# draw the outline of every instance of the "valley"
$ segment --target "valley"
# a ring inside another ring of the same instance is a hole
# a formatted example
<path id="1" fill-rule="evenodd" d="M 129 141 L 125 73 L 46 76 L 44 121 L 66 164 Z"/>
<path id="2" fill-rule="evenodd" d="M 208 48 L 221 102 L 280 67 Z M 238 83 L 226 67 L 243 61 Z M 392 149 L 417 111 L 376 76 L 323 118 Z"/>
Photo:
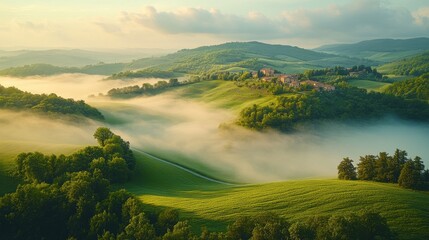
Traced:
<path id="1" fill-rule="evenodd" d="M 371 118 L 322 119 L 298 122 L 296 129 L 284 132 L 269 127 L 258 131 L 237 125 L 237 119 L 243 111 L 256 105 L 260 107 L 273 107 L 280 97 L 286 99 L 320 93 L 325 90 L 305 89 L 274 93 L 267 87 L 256 87 L 268 83 L 256 78 L 249 77 L 240 80 L 204 79 L 187 84 L 171 86 L 153 94 L 136 94 L 125 97 L 110 97 L 107 93 L 112 89 L 149 84 L 154 85 L 162 81 L 168 82 L 169 78 L 145 78 L 143 74 L 137 78 L 114 79 L 108 75 L 95 75 L 79 73 L 63 73 L 50 76 L 0 77 L 0 86 L 13 87 L 35 94 L 47 94 L 54 93 L 61 97 L 82 100 L 99 111 L 103 118 L 87 119 L 64 118 L 57 116 L 55 112 L 44 114 L 23 110 L 1 109 L 0 114 L 0 165 L 1 195 L 12 192 L 21 181 L 11 176 L 14 166 L 14 159 L 19 153 L 39 151 L 45 154 L 70 154 L 86 146 L 94 146 L 93 133 L 99 126 L 107 127 L 128 141 L 136 158 L 136 167 L 128 182 L 112 184 L 114 190 L 124 188 L 144 203 L 144 210 L 148 212 L 158 212 L 166 208 L 178 209 L 181 218 L 189 221 L 193 232 L 199 233 L 204 225 L 211 231 L 223 231 L 243 214 L 251 216 L 266 212 L 273 212 L 291 222 L 302 221 L 312 216 L 324 216 L 350 214 L 363 210 L 375 211 L 383 217 L 399 239 L 428 239 L 429 220 L 426 215 L 429 198 L 427 191 L 417 191 L 401 188 L 395 184 L 360 181 L 343 181 L 335 179 L 338 163 L 347 156 L 357 161 L 360 156 L 370 152 L 376 154 L 383 151 L 391 153 L 396 149 L 406 149 L 410 156 L 420 156 L 425 166 L 429 166 L 429 150 L 426 146 L 429 141 L 429 125 L 424 114 L 425 108 L 420 108 L 423 120 L 405 119 L 389 113 Z M 336 86 L 333 95 L 342 88 L 341 84 L 383 94 L 394 83 L 372 78 L 355 78 L 349 76 L 342 82 L 341 75 L 326 75 L 315 80 Z M 204 63 L 209 68 L 196 70 L 191 65 L 178 81 L 187 81 L 205 71 L 216 69 L 212 74 L 231 70 L 231 62 L 218 68 L 217 63 L 210 64 Z M 200 49 L 179 51 L 176 55 L 192 56 L 195 52 L 206 52 L 207 46 Z M 275 69 L 289 74 L 302 73 L 306 70 L 312 69 L 310 65 L 296 72 L 288 67 Z M 175 63 L 156 66 L 167 72 L 176 67 Z M 239 65 L 238 72 L 253 70 L 259 63 L 248 68 Z M 313 54 L 322 61 L 326 55 Z M 182 61 L 193 64 L 189 59 L 183 57 Z M 145 65 L 144 60 L 133 63 Z M 317 65 L 328 72 L 330 68 Z M 409 102 L 408 98 L 400 99 L 405 103 Z M 398 92 L 399 98 L 405 94 Z M 299 49 L 284 48 L 290 51 Z M 393 73 L 385 69 L 386 74 Z"/>

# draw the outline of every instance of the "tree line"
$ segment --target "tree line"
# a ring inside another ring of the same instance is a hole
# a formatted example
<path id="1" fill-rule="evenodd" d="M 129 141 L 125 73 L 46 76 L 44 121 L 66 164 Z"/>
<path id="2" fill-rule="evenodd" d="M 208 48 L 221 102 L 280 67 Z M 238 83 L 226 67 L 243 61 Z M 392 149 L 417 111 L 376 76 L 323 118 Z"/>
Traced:
<path id="1" fill-rule="evenodd" d="M 306 70 L 302 75 L 303 78 L 310 79 L 315 77 L 328 76 L 348 76 L 352 73 L 356 73 L 358 77 L 363 77 L 377 79 L 382 79 L 382 74 L 378 72 L 376 68 L 373 68 L 369 66 L 360 65 L 358 66 L 354 66 L 350 68 L 346 68 L 344 67 L 338 66 L 331 68 L 320 69 Z"/>
<path id="2" fill-rule="evenodd" d="M 191 81 L 179 82 L 177 78 L 172 78 L 167 81 L 163 80 L 161 80 L 155 83 L 156 84 L 145 83 L 140 86 L 139 85 L 129 86 L 121 88 L 114 88 L 108 91 L 107 95 L 111 97 L 121 98 L 134 97 L 140 95 L 153 95 L 161 93 L 170 88 L 173 87 L 185 85 L 192 83 Z"/>
<path id="3" fill-rule="evenodd" d="M 56 95 L 52 93 L 48 95 L 46 94 L 34 94 L 27 92 L 22 91 L 14 87 L 9 87 L 7 88 L 1 85 L 0 86 L 0 108 L 11 109 L 15 110 L 28 109 L 38 112 L 42 112 L 46 113 L 53 112 L 51 113 L 71 114 L 84 116 L 92 119 L 99 120 L 103 120 L 104 116 L 95 108 L 91 107 L 82 100 L 76 101 L 72 99 L 65 99 Z"/>
<path id="4" fill-rule="evenodd" d="M 120 63 L 113 63 L 105 64 L 107 63 L 102 63 L 91 65 L 87 65 L 83 67 L 64 67 L 56 66 L 48 64 L 43 64 L 39 63 L 37 64 L 33 64 L 16 67 L 7 68 L 7 69 L 0 70 L 0 75 L 7 76 L 23 77 L 39 75 L 37 76 L 47 76 L 68 73 L 101 74 L 108 74 L 122 70 L 124 68 L 124 64 Z"/>
<path id="5" fill-rule="evenodd" d="M 219 72 L 203 73 L 196 75 L 190 76 L 189 80 L 184 81 L 180 81 L 176 78 L 172 78 L 167 81 L 161 80 L 154 84 L 146 83 L 142 84 L 141 86 L 137 85 L 130 86 L 119 88 L 114 88 L 109 90 L 107 94 L 109 96 L 117 98 L 126 98 L 133 97 L 141 95 L 154 95 L 159 94 L 170 89 L 174 87 L 183 86 L 195 83 L 202 81 L 213 80 L 223 80 L 228 81 L 232 80 L 239 81 L 247 79 L 251 77 L 251 73 L 246 71 L 242 72 L 231 72 L 225 71 L 223 72 Z"/>
<path id="6" fill-rule="evenodd" d="M 0 197 L 0 239 L 114 239 L 205 240 L 223 240 L 250 239 L 254 240 L 275 239 L 359 239 L 363 236 L 367 239 L 393 239 L 395 236 L 387 225 L 386 220 L 377 213 L 365 211 L 346 215 L 316 216 L 291 223 L 275 214 L 269 212 L 253 216 L 241 216 L 230 224 L 225 232 L 210 232 L 204 227 L 200 234 L 196 234 L 187 220 L 180 220 L 178 211 L 173 209 L 164 209 L 160 211 L 145 211 L 146 205 L 124 189 L 115 190 L 119 187 L 111 184 L 126 182 L 132 175 L 136 162 L 128 142 L 106 128 L 98 128 L 94 134 L 99 146 L 88 146 L 68 156 L 44 155 L 38 152 L 18 154 L 14 174 L 23 181 L 14 192 Z"/>
<path id="7" fill-rule="evenodd" d="M 252 74 L 248 71 L 228 72 L 230 71 L 211 71 L 213 72 L 205 73 L 201 73 L 193 77 L 199 80 L 200 81 L 211 80 L 215 80 L 236 81 L 242 81 L 248 79 L 252 77 Z"/>
<path id="8" fill-rule="evenodd" d="M 378 118 L 386 115 L 391 114 L 407 119 L 426 121 L 429 119 L 429 104 L 419 101 L 405 100 L 402 98 L 380 93 L 368 92 L 364 89 L 360 89 L 343 84 L 338 84 L 335 91 L 313 91 L 309 93 L 297 94 L 293 96 L 278 97 L 276 103 L 270 105 L 260 106 L 256 105 L 243 109 L 240 113 L 237 124 L 250 128 L 259 130 L 267 128 L 272 128 L 287 131 L 293 130 L 299 123 L 323 120 L 349 120 Z"/>
<path id="9" fill-rule="evenodd" d="M 338 178 L 346 180 L 357 180 L 355 179 L 390 183 L 398 183 L 401 187 L 420 190 L 429 189 L 429 170 L 425 168 L 422 160 L 418 155 L 413 159 L 406 157 L 408 156 L 407 151 L 396 149 L 394 155 L 392 156 L 385 152 L 381 152 L 377 155 L 369 155 L 361 156 L 357 165 L 357 169 L 353 164 L 353 160 L 347 157 L 342 160 L 338 166 Z"/>
<path id="10" fill-rule="evenodd" d="M 117 73 L 112 74 L 108 79 L 120 79 L 141 78 L 173 78 L 177 75 L 171 71 L 167 71 L 151 68 L 146 69 L 137 71 L 125 71 Z"/>

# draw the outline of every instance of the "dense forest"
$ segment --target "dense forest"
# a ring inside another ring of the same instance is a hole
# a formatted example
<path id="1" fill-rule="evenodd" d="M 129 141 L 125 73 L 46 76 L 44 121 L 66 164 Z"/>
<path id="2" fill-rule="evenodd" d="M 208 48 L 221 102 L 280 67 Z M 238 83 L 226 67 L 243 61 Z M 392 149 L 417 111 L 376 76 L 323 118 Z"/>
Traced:
<path id="1" fill-rule="evenodd" d="M 385 89 L 385 93 L 390 94 L 397 96 L 401 96 L 407 99 L 417 99 L 429 101 L 429 72 L 418 77 L 402 81 L 396 82 L 389 86 Z"/>
<path id="2" fill-rule="evenodd" d="M 379 155 L 369 155 L 361 156 L 357 168 L 353 165 L 353 161 L 349 158 L 344 158 L 338 166 L 338 178 L 348 180 L 356 180 L 354 179 L 392 183 L 398 183 L 400 187 L 415 189 L 429 189 L 429 170 L 426 169 L 421 158 L 417 156 L 413 159 L 407 157 L 407 152 L 402 150 L 396 149 L 394 155 L 392 156 L 385 152 L 380 152 Z"/>
<path id="3" fill-rule="evenodd" d="M 118 190 L 116 183 L 126 182 L 133 174 L 136 162 L 128 142 L 106 128 L 102 127 L 96 130 L 94 136 L 100 145 L 86 147 L 68 156 L 62 155 L 45 155 L 37 152 L 19 154 L 16 158 L 16 167 L 14 173 L 22 182 L 13 193 L 7 194 L 0 198 L 0 239 L 143 239 L 182 240 L 193 239 L 197 240 L 276 239 L 357 239 L 361 237 L 368 239 L 394 239 L 395 235 L 391 231 L 384 218 L 377 213 L 365 211 L 355 214 L 328 216 L 317 216 L 291 223 L 273 213 L 268 212 L 257 216 L 242 216 L 228 226 L 226 232 L 210 232 L 204 228 L 199 236 L 191 231 L 191 226 L 188 221 L 179 219 L 178 210 L 166 209 L 155 212 L 144 212 L 144 203 L 123 189 Z"/>
<path id="4" fill-rule="evenodd" d="M 382 79 L 382 74 L 378 72 L 376 68 L 373 68 L 369 66 L 360 65 L 358 66 L 354 66 L 350 68 L 346 68 L 344 67 L 338 66 L 331 68 L 319 69 L 307 70 L 301 75 L 306 79 L 317 79 L 318 77 L 333 76 L 348 76 L 352 78 L 364 78 L 378 80 Z"/>
<path id="5" fill-rule="evenodd" d="M 167 90 L 172 87 L 180 86 L 190 84 L 196 81 L 189 81 L 179 82 L 177 78 L 173 78 L 168 81 L 161 80 L 154 84 L 145 83 L 140 86 L 137 85 L 120 88 L 114 88 L 108 91 L 107 95 L 111 97 L 118 98 L 124 98 L 135 97 L 141 95 L 155 95 L 163 92 Z"/>
<path id="6" fill-rule="evenodd" d="M 377 69 L 373 67 L 362 65 L 357 65 L 349 68 L 338 66 L 328 68 L 320 69 L 313 69 L 305 70 L 303 73 L 299 75 L 300 79 L 308 79 L 331 84 L 338 83 L 343 81 L 354 80 L 367 80 L 381 82 L 385 82 L 390 83 L 395 81 L 380 73 Z"/>
<path id="7" fill-rule="evenodd" d="M 0 108 L 7 109 L 18 110 L 25 109 L 29 109 L 37 112 L 52 113 L 70 114 L 84 116 L 92 119 L 99 120 L 103 120 L 104 118 L 102 114 L 95 108 L 91 107 L 82 100 L 78 101 L 74 101 L 73 99 L 65 99 L 60 97 L 55 94 L 31 94 L 31 93 L 22 91 L 14 87 L 9 87 L 7 88 L 0 85 Z"/>
<path id="8" fill-rule="evenodd" d="M 367 92 L 366 90 L 348 86 L 347 84 L 338 84 L 335 91 L 313 91 L 307 94 L 298 94 L 294 96 L 286 97 L 278 97 L 277 103 L 266 106 L 260 106 L 256 105 L 243 109 L 237 122 L 240 125 L 250 128 L 257 129 L 272 128 L 286 131 L 294 129 L 298 123 L 319 120 L 347 120 L 368 119 L 381 117 L 389 114 L 398 116 L 402 118 L 409 119 L 427 121 L 429 118 L 429 105 L 423 102 L 417 101 L 405 100 L 402 98 L 384 94 L 372 92 Z"/>

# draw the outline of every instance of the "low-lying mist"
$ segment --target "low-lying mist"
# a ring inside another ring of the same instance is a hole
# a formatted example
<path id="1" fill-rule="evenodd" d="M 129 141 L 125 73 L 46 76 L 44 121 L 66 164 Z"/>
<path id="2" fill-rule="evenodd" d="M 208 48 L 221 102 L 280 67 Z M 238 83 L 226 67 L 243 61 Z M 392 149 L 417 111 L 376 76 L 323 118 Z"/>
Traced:
<path id="1" fill-rule="evenodd" d="M 9 77 L 0 77 L 0 85 L 7 87 L 14 86 L 21 90 L 30 92 L 36 94 L 44 94 L 55 93 L 60 96 L 66 98 L 73 98 L 77 100 L 83 99 L 84 100 L 88 100 L 89 95 L 94 95 L 96 96 L 100 93 L 106 94 L 110 89 L 115 88 L 133 85 L 140 85 L 143 83 L 155 83 L 161 79 L 154 78 L 139 79 L 127 80 L 105 80 L 106 76 L 100 75 L 72 74 L 62 74 L 47 77 L 35 76 L 23 78 Z"/>
<path id="2" fill-rule="evenodd" d="M 98 125 L 96 122 L 89 120 L 80 120 L 83 122 L 72 122 L 68 119 L 64 117 L 53 119 L 53 116 L 43 116 L 38 113 L 32 113 L 21 111 L 20 112 L 5 110 L 0 110 L 0 131 L 1 141 L 23 142 L 28 143 L 41 144 L 88 145 L 96 145 L 96 142 L 92 136 Z"/>
<path id="3" fill-rule="evenodd" d="M 89 99 L 89 103 L 100 109 L 107 118 L 111 129 L 130 142 L 132 146 L 152 153 L 169 152 L 169 160 L 175 161 L 175 155 L 188 158 L 196 162 L 195 168 L 220 178 L 237 181 L 250 182 L 261 182 L 302 178 L 336 177 L 337 166 L 343 157 L 351 157 L 357 163 L 359 155 L 376 154 L 384 150 L 392 155 L 396 147 L 408 151 L 410 157 L 421 156 L 429 168 L 429 125 L 389 118 L 365 123 L 324 123 L 310 129 L 291 134 L 285 134 L 273 131 L 259 132 L 248 130 L 231 124 L 236 116 L 231 111 L 215 108 L 209 105 L 167 94 L 128 100 Z M 95 144 L 92 135 L 97 126 L 97 123 L 68 125 L 61 122 L 31 117 L 26 115 L 1 111 L 0 116 L 0 135 L 5 137 L 24 140 L 41 139 L 47 142 L 80 143 Z M 82 99 L 89 95 L 104 92 L 114 87 L 130 85 L 130 82 L 102 80 L 102 76 L 67 74 L 66 75 L 27 79 L 0 78 L 0 84 L 7 86 L 15 86 L 24 90 L 36 93 L 45 93 L 54 92 L 61 96 Z"/>
<path id="4" fill-rule="evenodd" d="M 122 102 L 128 104 L 128 110 L 120 106 L 121 110 L 114 114 L 115 108 L 101 108 L 125 120 L 120 124 L 111 126 L 131 141 L 132 145 L 147 151 L 172 151 L 204 164 L 215 170 L 226 173 L 222 176 L 236 181 L 257 182 L 302 178 L 336 177 L 337 166 L 343 157 L 350 157 L 357 161 L 360 155 L 377 154 L 382 151 L 393 153 L 396 148 L 407 150 L 412 157 L 419 154 L 428 165 L 429 150 L 426 145 L 429 140 L 429 125 L 415 123 L 388 118 L 377 121 L 365 123 L 325 123 L 306 131 L 292 134 L 285 134 L 274 131 L 258 132 L 231 125 L 226 127 L 219 127 L 221 123 L 232 122 L 235 116 L 228 111 L 218 109 L 199 103 L 178 99 L 173 96 L 165 94 L 160 96 L 136 99 Z"/>

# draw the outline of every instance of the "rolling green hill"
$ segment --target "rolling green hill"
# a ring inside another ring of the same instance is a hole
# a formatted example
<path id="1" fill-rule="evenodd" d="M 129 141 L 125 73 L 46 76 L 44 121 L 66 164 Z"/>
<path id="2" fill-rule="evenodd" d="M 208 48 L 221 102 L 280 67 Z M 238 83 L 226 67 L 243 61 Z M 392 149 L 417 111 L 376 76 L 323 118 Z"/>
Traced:
<path id="1" fill-rule="evenodd" d="M 253 71 L 258 70 L 264 67 L 270 67 L 282 72 L 293 73 L 302 72 L 307 69 L 322 68 L 336 66 L 350 67 L 356 65 L 375 65 L 378 63 L 374 61 L 322 53 L 291 46 L 283 45 L 274 45 L 257 42 L 232 42 L 223 44 L 211 46 L 206 46 L 193 49 L 184 49 L 174 53 L 159 57 L 151 57 L 143 58 L 127 63 L 114 63 L 108 64 L 100 63 L 96 64 L 92 61 L 82 61 L 86 66 L 71 64 L 66 67 L 59 63 L 64 63 L 67 61 L 57 59 L 58 63 L 49 60 L 39 62 L 35 61 L 28 61 L 24 64 L 45 63 L 15 68 L 2 69 L 1 75 L 23 76 L 38 75 L 50 75 L 60 73 L 64 73 L 77 72 L 81 73 L 110 75 L 114 73 L 120 73 L 112 78 L 134 78 L 133 74 L 125 74 L 128 71 L 141 71 L 136 75 L 143 76 L 150 75 L 151 77 L 155 73 L 160 73 L 169 72 L 176 75 L 193 74 L 198 74 L 202 72 L 223 71 Z M 89 55 L 85 53 L 84 56 Z"/>
<path id="2" fill-rule="evenodd" d="M 26 65 L 19 67 L 13 67 L 1 70 L 0 71 L 0 75 L 5 76 L 11 76 L 22 77 L 31 76 L 35 75 L 46 76 L 64 73 L 76 73 L 78 69 L 77 68 L 61 67 L 55 66 L 48 64 L 34 64 L 30 65 Z"/>
<path id="3" fill-rule="evenodd" d="M 25 66 L 7 68 L 0 71 L 0 76 L 26 77 L 31 76 L 39 75 L 40 76 L 48 76 L 67 73 L 79 73 L 101 75 L 110 75 L 122 70 L 125 65 L 121 63 L 103 64 L 89 65 L 82 67 L 61 67 L 48 64 L 38 64 L 24 65 Z"/>
<path id="4" fill-rule="evenodd" d="M 263 89 L 251 89 L 247 87 L 239 87 L 231 81 L 214 80 L 212 81 L 204 81 L 172 89 L 168 92 L 183 98 L 195 99 L 213 105 L 213 106 L 232 110 L 238 112 L 244 108 L 254 105 L 252 104 L 267 105 L 275 101 L 276 97 Z"/>
<path id="5" fill-rule="evenodd" d="M 101 121 L 104 120 L 104 116 L 95 108 L 91 107 L 82 100 L 76 101 L 72 99 L 65 99 L 54 94 L 53 93 L 48 95 L 44 94 L 34 94 L 22 91 L 14 87 L 9 87 L 7 88 L 0 85 L 0 109 L 23 110 L 39 113 L 46 115 L 54 113 L 55 114 L 62 114 L 70 116 L 79 116 Z"/>
<path id="6" fill-rule="evenodd" d="M 389 225 L 398 235 L 399 239 L 428 239 L 429 218 L 427 218 L 429 194 L 424 192 L 413 191 L 400 188 L 396 185 L 361 181 L 345 181 L 326 179 L 300 180 L 262 184 L 229 186 L 212 182 L 193 175 L 187 172 L 136 152 L 138 161 L 136 171 L 132 181 L 122 186 L 135 194 L 146 204 L 147 208 L 152 210 L 167 207 L 178 209 L 182 219 L 188 219 L 195 231 L 199 231 L 201 226 L 206 226 L 213 231 L 224 231 L 227 225 L 243 214 L 250 215 L 271 211 L 276 213 L 292 222 L 316 215 L 338 215 L 351 213 L 366 209 L 378 212 L 387 219 Z M 22 145 L 22 143 L 8 143 L 4 146 L 20 147 L 13 151 L 8 151 L 0 156 L 3 171 L 5 165 L 10 166 L 10 160 L 13 152 L 38 150 L 47 153 L 65 153 L 74 151 L 77 146 L 66 146 Z M 13 179 L 5 178 L 2 173 L 2 193 L 12 191 L 16 185 Z"/>
<path id="7" fill-rule="evenodd" d="M 365 89 L 369 91 L 382 92 L 389 86 L 391 85 L 390 83 L 380 82 L 375 81 L 371 80 L 359 79 L 355 79 L 351 80 L 346 81 L 352 86 Z"/>
<path id="8" fill-rule="evenodd" d="M 429 101 L 429 74 L 425 74 L 416 78 L 408 79 L 404 81 L 396 82 L 391 85 L 385 89 L 385 92 L 397 96 L 401 96 L 408 99 L 417 99 L 427 101 Z"/>
<path id="9" fill-rule="evenodd" d="M 64 67 L 82 67 L 88 65 L 93 65 L 102 62 L 110 63 L 127 62 L 144 57 L 158 56 L 172 52 L 171 50 L 153 49 L 136 49 L 114 50 L 93 51 L 77 49 L 52 49 L 50 50 L 29 50 L 7 51 L 0 51 L 0 69 L 35 64 L 49 64 Z"/>
<path id="10" fill-rule="evenodd" d="M 429 38 L 414 38 L 410 39 L 381 39 L 369 40 L 351 44 L 337 44 L 321 46 L 315 49 L 317 51 L 345 56 L 370 59 L 374 61 L 385 62 L 390 62 L 424 52 L 429 50 Z"/>
<path id="11" fill-rule="evenodd" d="M 327 54 L 285 45 L 274 45 L 257 42 L 232 42 L 223 44 L 211 46 L 206 46 L 193 49 L 184 49 L 172 54 L 157 58 L 147 58 L 134 61 L 125 68 L 129 70 L 144 69 L 152 69 L 165 70 L 182 73 L 196 73 L 209 71 L 256 70 L 265 67 L 271 67 L 279 71 L 291 73 L 301 72 L 306 69 L 313 68 L 320 68 L 339 65 L 342 66 L 350 66 L 362 64 L 367 65 L 371 65 L 375 63 L 372 61 Z"/>
<path id="12" fill-rule="evenodd" d="M 179 209 L 183 218 L 189 219 L 192 225 L 198 230 L 200 226 L 206 225 L 210 230 L 225 230 L 226 226 L 239 216 L 245 214 L 250 215 L 268 211 L 272 211 L 293 221 L 316 215 L 342 214 L 356 212 L 362 209 L 370 209 L 381 213 L 387 220 L 392 229 L 398 234 L 400 239 L 428 239 L 429 218 L 427 217 L 429 197 L 428 192 L 420 192 L 402 189 L 395 185 L 360 181 L 345 181 L 324 179 L 320 180 L 300 180 L 253 185 L 231 186 L 218 184 L 202 179 L 146 156 L 137 153 L 138 161 L 135 178 L 124 186 L 130 191 L 134 193 L 147 204 L 151 205 L 151 208 L 168 207 Z M 166 174 L 157 174 L 161 171 Z"/>
<path id="13" fill-rule="evenodd" d="M 271 211 L 276 213 L 292 222 L 316 215 L 338 215 L 351 213 L 366 209 L 380 212 L 382 216 L 386 218 L 391 229 L 398 234 L 399 239 L 428 239 L 429 218 L 427 217 L 429 197 L 427 192 L 412 191 L 400 188 L 396 185 L 361 181 L 345 181 L 326 179 L 299 180 L 271 183 L 247 185 L 226 185 L 207 180 L 143 154 L 136 152 L 137 164 L 134 176 L 131 181 L 119 187 L 124 187 L 136 195 L 144 202 L 146 207 L 151 210 L 167 207 L 178 209 L 182 219 L 188 219 L 195 231 L 199 231 L 201 226 L 207 226 L 209 230 L 224 231 L 227 225 L 243 214 L 249 215 Z M 74 151 L 78 146 L 58 145 L 48 145 L 18 142 L 2 142 L 0 161 L 0 177 L 2 181 L 1 193 L 10 192 L 18 183 L 4 173 L 13 166 L 11 161 L 16 154 L 23 151 L 41 151 L 47 153 L 66 153 Z"/>
<path id="14" fill-rule="evenodd" d="M 397 75 L 419 76 L 425 73 L 429 73 L 429 51 L 415 56 L 400 60 L 380 66 L 378 69 L 380 72 L 385 73 Z"/>

